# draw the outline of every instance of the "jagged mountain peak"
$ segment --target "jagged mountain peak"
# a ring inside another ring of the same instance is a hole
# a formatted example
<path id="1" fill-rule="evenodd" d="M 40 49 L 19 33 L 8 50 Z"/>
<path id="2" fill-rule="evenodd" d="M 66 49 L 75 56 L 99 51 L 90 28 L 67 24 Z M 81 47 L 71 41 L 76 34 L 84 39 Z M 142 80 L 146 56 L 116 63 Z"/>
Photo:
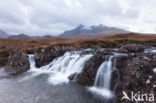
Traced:
<path id="1" fill-rule="evenodd" d="M 62 36 L 66 36 L 64 37 L 68 36 L 66 37 L 71 36 L 78 36 L 84 34 L 90 36 L 95 34 L 96 35 L 98 33 L 109 32 L 110 33 L 111 32 L 115 34 L 116 33 L 120 33 L 125 32 L 123 33 L 128 32 L 126 30 L 113 27 L 109 27 L 102 24 L 96 25 L 98 26 L 94 25 L 90 26 L 86 26 L 82 24 L 79 25 L 75 28 L 71 30 L 66 31 L 60 35 Z"/>

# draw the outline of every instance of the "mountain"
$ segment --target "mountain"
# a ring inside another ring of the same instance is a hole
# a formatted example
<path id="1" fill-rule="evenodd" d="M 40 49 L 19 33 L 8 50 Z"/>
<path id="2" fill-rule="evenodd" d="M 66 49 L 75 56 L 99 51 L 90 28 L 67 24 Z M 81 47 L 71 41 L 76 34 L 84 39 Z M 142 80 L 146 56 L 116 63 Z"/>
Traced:
<path id="1" fill-rule="evenodd" d="M 30 38 L 28 35 L 24 34 L 20 34 L 18 35 L 12 35 L 7 38 Z"/>
<path id="2" fill-rule="evenodd" d="M 95 25 L 87 27 L 81 24 L 79 26 L 71 30 L 67 31 L 63 32 L 65 33 L 60 34 L 60 36 L 67 37 L 101 37 L 110 35 L 115 34 L 122 33 L 126 33 L 129 32 L 123 29 L 112 27 L 108 27 L 101 24 L 96 26 Z"/>
<path id="3" fill-rule="evenodd" d="M 6 32 L 2 30 L 0 30 L 0 38 L 6 38 L 11 34 L 9 34 Z"/>

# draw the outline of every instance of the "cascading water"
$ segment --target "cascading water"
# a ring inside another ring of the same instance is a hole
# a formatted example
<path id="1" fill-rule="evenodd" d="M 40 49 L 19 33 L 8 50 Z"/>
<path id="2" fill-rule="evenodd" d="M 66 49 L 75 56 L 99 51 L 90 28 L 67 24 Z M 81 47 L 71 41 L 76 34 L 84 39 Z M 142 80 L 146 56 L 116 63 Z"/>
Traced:
<path id="1" fill-rule="evenodd" d="M 49 74 L 50 77 L 49 77 L 48 81 L 51 83 L 55 85 L 57 84 L 66 83 L 70 80 L 67 78 L 71 75 L 75 73 L 80 73 L 82 71 L 85 61 L 88 60 L 91 56 L 92 58 L 92 54 L 88 54 L 82 55 L 80 51 L 75 51 L 71 52 L 67 52 L 62 56 L 55 59 L 49 64 L 40 68 L 36 68 L 35 65 L 35 63 L 33 55 L 29 55 L 30 67 L 31 68 L 29 72 L 33 72 L 33 75 L 36 75 L 34 76 L 45 73 Z"/>
<path id="2" fill-rule="evenodd" d="M 113 67 L 113 63 L 112 62 L 113 56 L 111 56 L 101 64 L 96 75 L 96 80 L 95 78 L 94 86 L 90 88 L 90 90 L 98 95 L 101 95 L 106 98 L 111 98 L 112 96 L 112 92 L 111 94 L 110 87 L 111 75 Z"/>
<path id="3" fill-rule="evenodd" d="M 37 76 L 37 75 L 45 73 L 49 73 L 51 72 L 47 70 L 43 70 L 40 68 L 35 67 L 35 64 L 34 55 L 28 55 L 29 57 L 30 66 L 30 70 L 27 72 L 33 72 L 33 76 Z"/>
<path id="4" fill-rule="evenodd" d="M 47 69 L 51 71 L 53 71 L 53 73 L 49 79 L 49 81 L 53 84 L 59 84 L 63 82 L 67 82 L 69 81 L 68 77 L 73 74 L 76 73 L 80 73 L 82 71 L 85 61 L 89 59 L 92 55 L 90 54 L 85 55 L 81 55 L 80 52 L 74 51 L 76 52 L 69 52 L 65 53 L 65 55 L 56 59 L 47 66 L 43 67 L 43 69 Z"/>
<path id="5" fill-rule="evenodd" d="M 94 84 L 96 87 L 108 89 L 110 88 L 110 84 L 111 74 L 112 69 L 111 71 L 112 67 L 112 57 L 110 57 L 109 60 L 104 62 L 100 67 L 97 73 L 97 78 L 96 76 L 95 84 Z"/>

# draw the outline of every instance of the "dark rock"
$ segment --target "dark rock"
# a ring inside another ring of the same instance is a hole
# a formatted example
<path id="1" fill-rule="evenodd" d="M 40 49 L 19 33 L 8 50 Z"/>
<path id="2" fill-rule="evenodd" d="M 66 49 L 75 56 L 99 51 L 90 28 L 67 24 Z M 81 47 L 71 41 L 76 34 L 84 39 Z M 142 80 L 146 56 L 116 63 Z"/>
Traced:
<path id="1" fill-rule="evenodd" d="M 96 52 L 95 51 L 95 49 L 87 49 L 89 50 L 85 49 L 82 49 L 81 51 L 81 55 L 92 53 Z"/>
<path id="2" fill-rule="evenodd" d="M 156 73 L 154 73 L 153 69 L 156 68 L 156 54 L 144 53 L 128 53 L 127 55 L 123 56 L 115 56 L 113 60 L 114 61 L 114 65 L 116 65 L 116 69 L 115 67 L 112 72 L 111 85 L 111 90 L 114 91 L 115 96 L 116 94 L 117 102 L 130 103 L 132 103 L 130 101 L 126 101 L 126 100 L 121 101 L 121 99 L 123 96 L 122 92 L 125 91 L 129 96 L 133 90 L 134 93 L 138 93 L 139 92 L 143 94 L 147 93 L 149 94 L 153 92 L 156 97 Z M 99 67 L 105 59 L 106 55 L 113 55 L 110 53 L 105 52 L 97 51 L 99 52 L 95 52 L 94 56 L 87 61 L 86 62 L 84 68 L 82 72 L 78 74 L 76 79 L 78 83 L 83 85 L 90 86 L 94 83 L 96 75 L 97 72 Z"/>
<path id="3" fill-rule="evenodd" d="M 34 54 L 36 55 L 34 55 L 35 59 L 37 68 L 38 67 L 40 67 L 48 64 L 54 59 L 58 57 L 63 55 L 66 51 L 70 51 L 75 49 L 74 48 L 70 46 L 66 46 L 57 45 L 53 46 L 46 48 L 41 48 L 36 50 Z"/>
<path id="4" fill-rule="evenodd" d="M 152 92 L 154 92 L 155 97 L 156 95 L 156 88 L 152 86 L 156 85 L 156 73 L 153 72 L 153 68 L 155 68 L 156 66 L 156 55 L 152 54 L 148 54 L 142 53 L 140 54 L 131 54 L 127 57 L 122 57 L 117 59 L 117 61 L 116 65 L 120 73 L 120 80 L 119 84 L 115 90 L 115 93 L 119 102 L 121 102 L 122 101 L 120 101 L 123 95 L 122 92 L 125 91 L 129 96 L 133 90 L 134 93 L 138 93 L 139 92 L 143 94 L 147 93 L 150 94 Z M 131 103 L 132 102 L 126 101 L 125 100 L 122 102 L 127 103 Z M 150 81 L 149 83 L 147 82 L 148 80 Z"/>
<path id="5" fill-rule="evenodd" d="M 95 56 L 91 57 L 88 61 L 87 60 L 84 66 L 83 71 L 77 75 L 76 81 L 80 84 L 83 85 L 89 85 L 87 86 L 92 85 L 93 85 L 96 75 L 97 72 L 100 66 L 105 60 L 107 58 L 109 57 L 107 56 L 113 55 L 114 49 L 99 49 L 95 50 L 93 54 Z"/>
<path id="6" fill-rule="evenodd" d="M 102 48 L 98 49 L 95 51 L 95 55 L 96 54 L 103 56 L 108 55 L 113 55 L 113 53 L 115 50 L 110 48 L 100 49 Z"/>
<path id="7" fill-rule="evenodd" d="M 98 54 L 96 54 L 87 61 L 86 62 L 85 64 L 82 72 L 78 74 L 76 79 L 79 84 L 84 85 L 93 85 L 95 77 L 96 77 L 96 73 L 97 73 L 99 67 L 104 60 L 103 56 Z"/>
<path id="8" fill-rule="evenodd" d="M 126 45 L 121 45 L 120 50 L 120 52 L 132 53 L 132 52 L 136 53 L 140 52 L 144 52 L 145 46 L 144 46 L 140 44 L 124 44 Z"/>
<path id="9" fill-rule="evenodd" d="M 75 73 L 71 74 L 68 78 L 70 80 L 72 80 L 76 77 L 77 73 Z"/>
<path id="10" fill-rule="evenodd" d="M 112 75 L 110 85 L 111 87 L 109 88 L 113 91 L 115 91 L 118 86 L 120 81 L 120 77 L 119 70 L 115 68 L 112 72 Z"/>
<path id="11" fill-rule="evenodd" d="M 95 49 L 94 47 L 93 49 L 87 50 L 83 50 L 81 51 L 81 55 L 86 54 L 92 53 L 93 54 L 97 54 L 102 56 L 107 55 L 113 55 L 113 52 L 120 52 L 116 49 L 112 48 L 97 48 Z"/>
<path id="12" fill-rule="evenodd" d="M 11 52 L 9 58 L 8 57 L 8 62 L 6 66 L 5 67 L 5 71 L 9 74 L 15 75 L 21 73 L 25 72 L 25 71 L 29 70 L 30 66 L 29 60 L 27 54 L 23 52 L 18 50 L 15 50 Z"/>

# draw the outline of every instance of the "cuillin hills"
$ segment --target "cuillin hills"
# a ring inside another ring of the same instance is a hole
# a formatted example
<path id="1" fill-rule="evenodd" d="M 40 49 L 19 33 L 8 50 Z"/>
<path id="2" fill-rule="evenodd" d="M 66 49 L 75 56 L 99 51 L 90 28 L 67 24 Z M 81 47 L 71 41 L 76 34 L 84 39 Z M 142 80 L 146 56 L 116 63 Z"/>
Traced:
<path id="1" fill-rule="evenodd" d="M 127 33 L 129 31 L 126 31 L 126 30 L 114 27 L 110 27 L 102 25 L 102 24 L 95 26 L 95 25 L 87 27 L 81 24 L 79 26 L 71 30 L 66 31 L 59 36 L 68 37 L 81 37 L 79 38 L 86 37 L 90 37 L 88 38 L 93 37 L 100 37 L 109 36 L 115 34 Z"/>
<path id="2" fill-rule="evenodd" d="M 0 38 L 6 38 L 11 34 L 9 34 L 6 32 L 0 29 Z"/>

